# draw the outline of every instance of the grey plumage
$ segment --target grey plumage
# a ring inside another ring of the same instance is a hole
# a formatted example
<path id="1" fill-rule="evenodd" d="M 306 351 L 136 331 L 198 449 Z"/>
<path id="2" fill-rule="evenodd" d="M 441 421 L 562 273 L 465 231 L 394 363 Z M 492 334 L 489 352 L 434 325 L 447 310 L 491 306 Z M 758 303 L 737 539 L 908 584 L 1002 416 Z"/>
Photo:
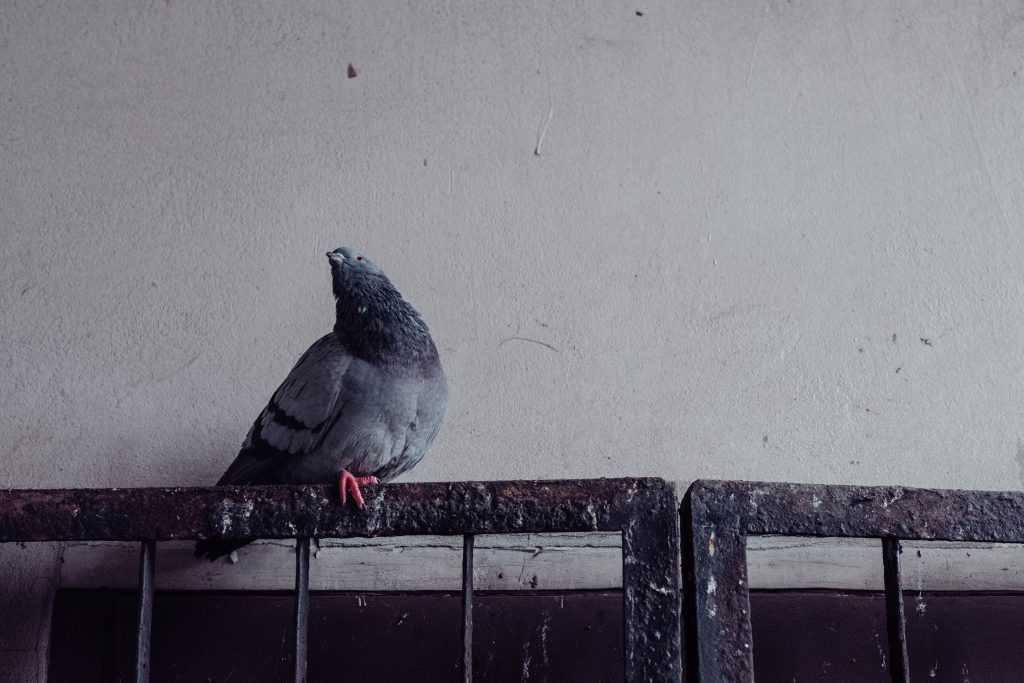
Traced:
<path id="1" fill-rule="evenodd" d="M 382 483 L 412 468 L 423 458 L 440 429 L 446 404 L 447 386 L 438 354 L 425 323 L 377 266 L 350 247 L 329 252 L 337 317 L 333 331 L 318 340 L 304 353 L 253 424 L 239 453 L 217 485 L 270 484 L 336 484 L 341 469 L 357 477 L 376 476 Z M 216 559 L 247 542 L 210 539 L 197 542 L 196 555 Z"/>

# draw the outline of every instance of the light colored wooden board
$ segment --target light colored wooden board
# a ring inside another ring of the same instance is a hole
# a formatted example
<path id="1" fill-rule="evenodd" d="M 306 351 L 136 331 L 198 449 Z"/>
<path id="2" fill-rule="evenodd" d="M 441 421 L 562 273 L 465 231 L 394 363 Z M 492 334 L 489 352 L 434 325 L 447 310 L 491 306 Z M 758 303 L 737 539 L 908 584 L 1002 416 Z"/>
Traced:
<path id="1" fill-rule="evenodd" d="M 479 536 L 476 542 L 474 581 L 478 590 L 567 589 L 607 589 L 622 586 L 620 538 L 617 534 L 552 534 L 542 535 Z M 311 588 L 315 590 L 459 590 L 461 583 L 461 537 L 418 537 L 394 539 L 355 539 L 322 541 L 311 562 Z M 858 539 L 781 537 L 750 537 L 748 547 L 749 583 L 753 589 L 800 589 L 882 590 L 881 548 L 878 540 Z M 907 590 L 1024 590 L 1024 547 L 1015 544 L 907 543 L 903 559 L 904 583 Z M 240 551 L 238 563 L 198 561 L 192 555 L 192 543 L 163 543 L 158 546 L 157 587 L 163 589 L 204 590 L 287 590 L 293 585 L 294 559 L 292 542 L 260 541 Z M 60 584 L 69 587 L 135 587 L 138 549 L 136 544 L 84 543 L 65 546 Z"/>
<path id="2" fill-rule="evenodd" d="M 805 538 L 764 536 L 748 538 L 748 562 L 750 587 L 757 589 L 814 588 L 865 590 L 883 590 L 881 543 L 874 539 Z M 906 590 L 927 591 L 953 591 L 976 590 L 1015 591 L 1024 590 L 1024 546 L 1011 544 L 929 542 L 905 542 L 902 559 L 903 581 Z"/>
<path id="3" fill-rule="evenodd" d="M 509 590 L 532 589 L 551 590 L 616 588 L 621 586 L 621 554 L 619 534 L 554 534 L 540 535 L 478 536 L 474 558 L 474 584 L 478 590 Z M 394 591 L 417 590 L 461 590 L 462 537 L 419 537 L 396 539 L 353 539 L 324 541 L 314 552 L 310 567 L 310 584 L 312 590 L 373 590 Z M 292 588 L 294 577 L 294 544 L 287 541 L 259 541 L 238 552 L 238 563 L 199 561 L 192 554 L 192 543 L 159 543 L 155 582 L 158 589 L 209 590 L 280 590 Z M 138 545 L 114 543 L 69 544 L 65 549 L 62 585 L 72 587 L 131 587 L 135 586 Z"/>

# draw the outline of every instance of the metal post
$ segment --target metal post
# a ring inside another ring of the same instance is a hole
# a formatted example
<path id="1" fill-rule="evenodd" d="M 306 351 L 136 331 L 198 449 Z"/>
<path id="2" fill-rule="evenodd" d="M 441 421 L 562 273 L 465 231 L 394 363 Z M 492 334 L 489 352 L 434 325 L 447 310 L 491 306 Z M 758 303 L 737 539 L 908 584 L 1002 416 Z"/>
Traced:
<path id="1" fill-rule="evenodd" d="M 150 651 L 154 594 L 154 576 L 156 543 L 152 539 L 141 542 L 137 620 L 135 683 L 148 683 L 150 679 Z"/>
<path id="2" fill-rule="evenodd" d="M 891 664 L 890 668 L 891 680 L 895 683 L 910 683 L 906 637 L 906 622 L 903 598 L 900 560 L 901 546 L 899 539 L 892 537 L 882 538 L 887 628 Z"/>
<path id="3" fill-rule="evenodd" d="M 752 630 L 746 555 L 746 531 L 739 517 L 719 517 L 705 506 L 706 500 L 691 496 L 684 508 L 684 529 L 686 538 L 684 560 L 687 588 L 684 601 L 687 623 L 685 630 L 687 657 L 688 680 L 704 682 L 728 681 L 737 683 L 754 681 Z"/>
<path id="4" fill-rule="evenodd" d="M 680 573 L 679 505 L 672 485 L 665 484 L 639 487 L 629 492 L 632 504 L 629 521 L 622 526 L 622 563 L 624 660 L 624 680 L 629 681 L 657 681 L 667 683 L 679 683 L 682 679 L 680 619 L 681 600 Z"/>
<path id="5" fill-rule="evenodd" d="M 472 683 L 472 666 L 473 662 L 472 651 L 473 629 L 473 564 L 474 534 L 464 534 L 463 554 L 462 595 L 463 618 L 462 625 L 462 659 L 463 679 L 464 683 Z"/>
<path id="6" fill-rule="evenodd" d="M 295 683 L 305 683 L 307 679 L 307 656 L 308 634 L 309 598 L 309 552 L 310 542 L 309 538 L 296 538 L 296 575 L 295 630 L 294 679 Z"/>

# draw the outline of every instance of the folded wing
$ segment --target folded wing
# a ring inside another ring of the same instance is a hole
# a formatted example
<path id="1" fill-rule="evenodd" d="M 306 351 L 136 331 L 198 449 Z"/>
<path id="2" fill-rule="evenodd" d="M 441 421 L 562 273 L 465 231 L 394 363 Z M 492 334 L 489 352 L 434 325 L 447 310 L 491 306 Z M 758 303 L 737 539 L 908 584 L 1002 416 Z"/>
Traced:
<path id="1" fill-rule="evenodd" d="M 339 399 L 345 376 L 354 359 L 331 333 L 317 341 L 306 351 L 274 394 L 251 428 L 239 454 L 219 481 L 218 485 L 266 484 L 277 483 L 274 473 L 275 468 L 284 461 L 311 452 L 318 446 L 340 410 Z"/>

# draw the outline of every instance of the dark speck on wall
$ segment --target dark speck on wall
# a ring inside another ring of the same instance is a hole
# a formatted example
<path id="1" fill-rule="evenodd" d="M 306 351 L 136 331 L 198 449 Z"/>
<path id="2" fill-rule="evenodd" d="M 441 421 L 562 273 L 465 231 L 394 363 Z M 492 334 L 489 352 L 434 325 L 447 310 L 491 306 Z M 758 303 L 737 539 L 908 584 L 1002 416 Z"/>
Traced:
<path id="1" fill-rule="evenodd" d="M 920 337 L 920 341 L 926 345 L 928 346 L 932 346 L 932 343 L 930 339 L 922 337 Z"/>
<path id="2" fill-rule="evenodd" d="M 356 78 L 358 74 L 357 74 L 356 70 L 353 65 L 354 64 L 349 63 L 347 69 L 347 74 L 348 78 Z"/>
<path id="3" fill-rule="evenodd" d="M 642 11 L 638 10 L 634 13 L 639 17 L 643 17 L 644 15 L 644 13 Z"/>

